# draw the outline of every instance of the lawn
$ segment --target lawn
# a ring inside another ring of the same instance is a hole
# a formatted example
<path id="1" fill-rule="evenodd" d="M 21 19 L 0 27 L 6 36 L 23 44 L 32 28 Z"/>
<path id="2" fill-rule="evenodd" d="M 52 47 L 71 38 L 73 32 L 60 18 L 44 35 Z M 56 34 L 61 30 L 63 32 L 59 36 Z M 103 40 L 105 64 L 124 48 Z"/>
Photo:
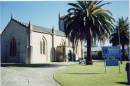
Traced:
<path id="1" fill-rule="evenodd" d="M 107 67 L 107 70 L 105 74 L 104 62 L 94 62 L 94 64 L 92 65 L 81 65 L 77 64 L 71 65 L 61 69 L 57 70 L 54 74 L 54 79 L 63 86 L 126 86 L 127 78 L 125 70 L 125 62 L 120 66 L 121 70 L 121 73 L 119 73 L 119 68 L 120 67 L 116 66 Z"/>

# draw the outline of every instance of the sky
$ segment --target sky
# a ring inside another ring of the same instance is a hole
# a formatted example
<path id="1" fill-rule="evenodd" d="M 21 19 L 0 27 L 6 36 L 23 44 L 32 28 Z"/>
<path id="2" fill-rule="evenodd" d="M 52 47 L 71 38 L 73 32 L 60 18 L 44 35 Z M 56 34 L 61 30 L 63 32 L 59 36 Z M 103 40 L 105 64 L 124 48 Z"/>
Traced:
<path id="1" fill-rule="evenodd" d="M 59 12 L 61 16 L 67 14 L 67 9 L 68 9 L 72 6 L 66 5 L 71 1 L 34 1 L 29 2 L 25 1 L 20 2 L 16 1 L 11 2 L 7 1 L 0 1 L 0 31 L 4 31 L 3 30 L 6 26 L 8 23 L 10 19 L 11 15 L 12 14 L 14 18 L 22 22 L 28 23 L 30 20 L 32 24 L 41 26 L 49 28 L 55 27 L 53 28 L 58 29 L 58 20 Z M 104 6 L 104 8 L 108 9 L 112 12 L 113 16 L 116 20 L 121 17 L 128 17 L 129 13 L 129 5 L 128 0 L 123 0 L 115 1 L 110 0 L 111 4 Z"/>

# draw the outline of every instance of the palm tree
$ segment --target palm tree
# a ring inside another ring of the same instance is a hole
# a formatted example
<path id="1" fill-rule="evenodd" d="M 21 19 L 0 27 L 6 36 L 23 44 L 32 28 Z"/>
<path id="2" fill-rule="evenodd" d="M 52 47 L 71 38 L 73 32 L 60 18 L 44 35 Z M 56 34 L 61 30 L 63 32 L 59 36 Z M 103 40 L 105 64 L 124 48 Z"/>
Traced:
<path id="1" fill-rule="evenodd" d="M 86 63 L 88 64 L 92 64 L 91 48 L 92 44 L 93 41 L 91 40 L 97 39 L 101 41 L 104 41 L 110 34 L 113 29 L 113 20 L 115 20 L 111 17 L 112 15 L 110 11 L 101 7 L 105 6 L 103 5 L 110 4 L 109 2 L 105 3 L 104 3 L 101 1 L 78 1 L 74 3 L 68 3 L 68 5 L 72 6 L 69 10 L 68 8 L 68 13 L 64 18 L 64 25 L 66 36 L 69 38 L 73 38 L 73 40 L 87 40 L 87 56 Z"/>
<path id="2" fill-rule="evenodd" d="M 129 45 L 129 33 L 128 29 L 129 31 L 129 26 L 128 17 L 124 19 L 123 17 L 121 18 L 119 18 L 118 22 L 117 20 L 117 25 L 114 33 L 111 34 L 110 39 L 110 44 L 111 42 L 113 46 L 121 45 L 122 47 L 122 53 L 121 60 L 124 59 L 125 53 L 125 45 Z"/>

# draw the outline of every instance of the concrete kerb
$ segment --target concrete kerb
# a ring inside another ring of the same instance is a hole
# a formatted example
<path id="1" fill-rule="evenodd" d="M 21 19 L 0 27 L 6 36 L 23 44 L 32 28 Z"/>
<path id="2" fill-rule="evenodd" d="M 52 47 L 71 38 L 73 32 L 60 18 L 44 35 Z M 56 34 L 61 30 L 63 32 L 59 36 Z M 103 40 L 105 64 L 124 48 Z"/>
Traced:
<path id="1" fill-rule="evenodd" d="M 59 84 L 61 86 L 63 86 L 59 81 L 55 79 L 54 75 L 53 73 L 53 78 L 55 82 Z"/>
<path id="2" fill-rule="evenodd" d="M 72 65 L 74 64 L 69 64 L 71 65 L 68 65 L 61 67 L 55 71 L 54 70 L 53 77 L 53 78 L 55 81 L 56 82 L 61 86 L 63 86 L 62 83 L 61 83 L 57 80 L 55 78 L 55 72 L 61 69 L 63 69 L 67 67 L 68 66 Z"/>
<path id="3" fill-rule="evenodd" d="M 74 64 L 73 62 L 71 63 L 70 63 L 61 67 L 54 71 L 53 76 L 54 81 L 60 85 L 61 86 L 63 86 L 62 83 L 61 83 L 57 80 L 55 78 L 55 72 L 62 69 L 67 68 L 65 67 L 70 66 Z"/>

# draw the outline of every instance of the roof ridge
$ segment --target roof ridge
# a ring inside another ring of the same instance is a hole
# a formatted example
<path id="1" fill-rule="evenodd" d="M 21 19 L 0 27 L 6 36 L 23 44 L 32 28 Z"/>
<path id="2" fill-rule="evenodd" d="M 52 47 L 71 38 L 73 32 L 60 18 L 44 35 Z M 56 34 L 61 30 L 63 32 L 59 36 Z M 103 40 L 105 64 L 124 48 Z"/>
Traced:
<path id="1" fill-rule="evenodd" d="M 29 27 L 29 24 L 27 24 L 27 25 L 13 18 L 10 19 L 21 25 L 27 28 Z"/>

